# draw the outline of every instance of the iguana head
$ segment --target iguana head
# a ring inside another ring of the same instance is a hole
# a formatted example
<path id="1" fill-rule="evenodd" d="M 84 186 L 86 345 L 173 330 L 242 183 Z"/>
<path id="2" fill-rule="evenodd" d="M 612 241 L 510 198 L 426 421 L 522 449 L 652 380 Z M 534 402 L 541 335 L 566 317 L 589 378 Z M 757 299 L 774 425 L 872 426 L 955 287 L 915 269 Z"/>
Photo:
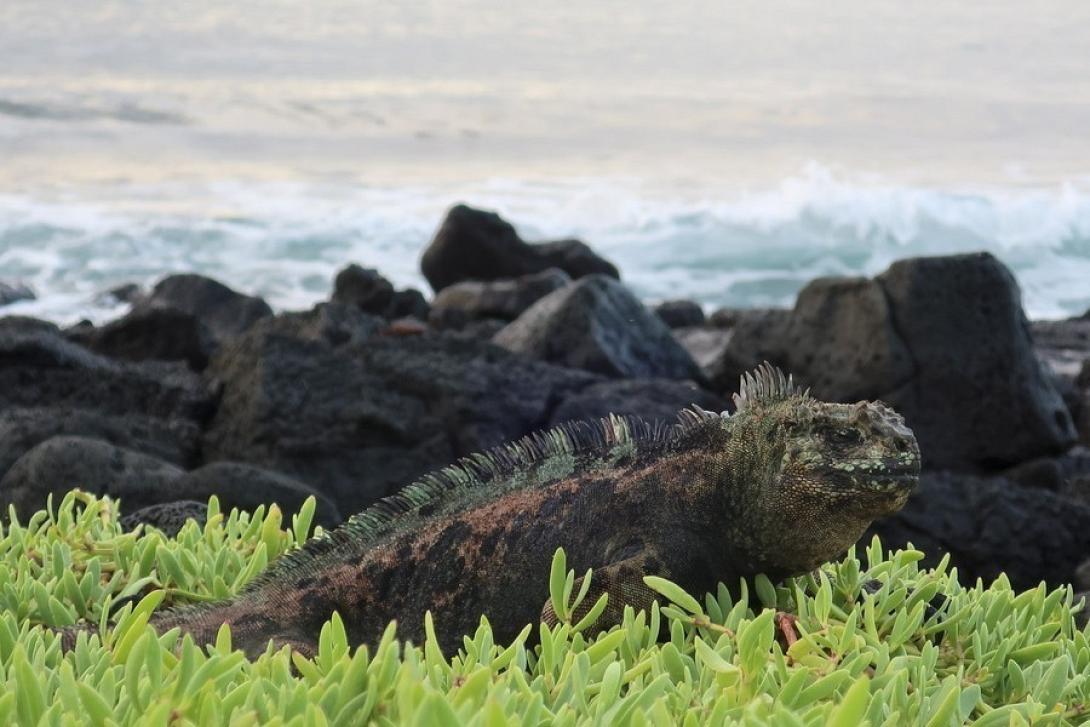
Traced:
<path id="1" fill-rule="evenodd" d="M 775 536 L 783 542 L 795 538 L 800 557 L 813 555 L 817 563 L 838 556 L 851 546 L 873 520 L 901 509 L 917 482 L 920 469 L 920 454 L 916 439 L 899 414 L 880 402 L 836 403 L 820 402 L 777 369 L 765 363 L 754 372 L 743 376 L 740 392 L 734 397 L 737 411 L 729 417 L 731 434 L 728 456 L 734 459 L 733 468 L 750 473 L 745 504 L 753 521 L 780 532 Z M 794 550 L 788 544 L 782 550 Z"/>

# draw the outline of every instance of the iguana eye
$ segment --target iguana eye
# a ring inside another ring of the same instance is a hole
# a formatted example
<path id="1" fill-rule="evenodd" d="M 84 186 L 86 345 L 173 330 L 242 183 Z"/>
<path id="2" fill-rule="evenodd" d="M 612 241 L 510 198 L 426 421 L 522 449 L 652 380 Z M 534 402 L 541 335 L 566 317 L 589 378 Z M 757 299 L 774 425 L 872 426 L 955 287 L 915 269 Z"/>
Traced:
<path id="1" fill-rule="evenodd" d="M 830 434 L 830 439 L 836 443 L 846 445 L 854 445 L 862 442 L 862 436 L 856 429 L 836 429 Z"/>

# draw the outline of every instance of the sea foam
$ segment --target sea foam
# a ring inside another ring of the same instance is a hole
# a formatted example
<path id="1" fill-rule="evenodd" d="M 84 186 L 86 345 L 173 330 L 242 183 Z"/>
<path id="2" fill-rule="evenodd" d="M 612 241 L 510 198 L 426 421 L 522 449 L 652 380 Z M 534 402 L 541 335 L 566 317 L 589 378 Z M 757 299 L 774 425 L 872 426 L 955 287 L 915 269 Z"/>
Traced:
<path id="1" fill-rule="evenodd" d="M 899 258 L 989 250 L 1016 272 L 1030 317 L 1047 318 L 1083 313 L 1090 305 L 1090 182 L 1078 179 L 1053 188 L 937 189 L 888 184 L 876 179 L 849 178 L 813 164 L 797 175 L 765 190 L 726 192 L 632 179 L 575 178 L 544 181 L 496 179 L 458 184 L 379 186 L 345 183 L 212 182 L 99 186 L 93 189 L 54 188 L 29 194 L 0 195 L 0 279 L 24 281 L 36 290 L 40 299 L 7 306 L 3 313 L 37 315 L 68 324 L 83 318 L 99 322 L 119 314 L 119 307 L 101 293 L 126 281 L 148 285 L 168 273 L 190 271 L 211 275 L 238 289 L 264 296 L 278 309 L 301 309 L 327 297 L 335 271 L 351 262 L 377 268 L 398 285 L 428 289 L 419 272 L 418 259 L 449 205 L 459 201 L 497 211 L 514 224 L 525 239 L 577 236 L 619 265 L 624 279 L 646 300 L 691 297 L 706 306 L 789 306 L 805 282 L 823 275 L 874 275 Z"/>

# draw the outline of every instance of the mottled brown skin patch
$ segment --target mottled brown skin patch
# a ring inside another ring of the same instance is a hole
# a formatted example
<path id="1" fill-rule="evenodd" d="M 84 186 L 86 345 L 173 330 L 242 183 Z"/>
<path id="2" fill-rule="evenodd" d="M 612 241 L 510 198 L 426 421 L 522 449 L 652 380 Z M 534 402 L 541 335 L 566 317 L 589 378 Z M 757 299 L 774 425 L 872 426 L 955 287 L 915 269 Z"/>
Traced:
<path id="1" fill-rule="evenodd" d="M 555 548 L 564 547 L 572 569 L 596 569 L 586 608 L 603 592 L 610 594 L 609 608 L 597 625 L 604 628 L 620 621 L 624 604 L 647 608 L 654 594 L 641 582 L 644 575 L 663 575 L 696 594 L 763 572 L 774 578 L 803 573 L 846 552 L 872 520 L 901 507 L 919 476 L 919 451 L 901 417 L 877 402 L 848 405 L 817 402 L 764 370 L 767 380 L 752 382 L 739 412 L 729 418 L 697 414 L 664 438 L 632 443 L 621 430 L 610 430 L 597 447 L 516 469 L 498 482 L 472 483 L 422 502 L 358 537 L 350 528 L 336 551 L 315 546 L 309 560 L 297 558 L 229 601 L 156 615 L 151 621 L 160 630 L 178 625 L 200 642 L 211 642 L 222 623 L 231 623 L 235 643 L 253 657 L 269 642 L 312 650 L 323 622 L 337 610 L 354 644 L 375 643 L 391 619 L 399 621 L 399 636 L 421 642 L 424 613 L 431 610 L 444 649 L 451 653 L 486 614 L 498 642 L 509 641 L 530 621 L 554 618 L 548 600 L 548 573 Z"/>

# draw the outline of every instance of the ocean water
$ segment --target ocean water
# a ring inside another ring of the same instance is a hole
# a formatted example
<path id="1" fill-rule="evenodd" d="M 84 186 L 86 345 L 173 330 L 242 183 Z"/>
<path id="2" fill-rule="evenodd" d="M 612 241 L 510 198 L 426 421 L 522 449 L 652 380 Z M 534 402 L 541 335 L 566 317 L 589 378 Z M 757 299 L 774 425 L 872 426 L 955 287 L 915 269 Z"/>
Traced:
<path id="1" fill-rule="evenodd" d="M 900 257 L 988 249 L 1014 269 L 1033 317 L 1060 317 L 1090 309 L 1090 46 L 1084 39 L 1090 4 L 1064 0 L 1030 6 L 1011 0 L 915 5 L 891 2 L 722 2 L 682 0 L 657 9 L 613 0 L 549 3 L 430 0 L 409 4 L 341 0 L 283 1 L 7 0 L 0 10 L 0 280 L 26 281 L 40 298 L 3 309 L 66 322 L 107 319 L 119 312 L 100 293 L 125 281 L 148 284 L 170 272 L 197 271 L 266 297 L 276 308 L 303 308 L 327 296 L 336 270 L 351 262 L 378 268 L 399 285 L 426 288 L 417 261 L 447 207 L 458 201 L 498 210 L 529 240 L 577 235 L 619 265 L 626 281 L 647 300 L 690 297 L 709 307 L 789 305 L 804 282 L 821 275 L 875 274 Z"/>

